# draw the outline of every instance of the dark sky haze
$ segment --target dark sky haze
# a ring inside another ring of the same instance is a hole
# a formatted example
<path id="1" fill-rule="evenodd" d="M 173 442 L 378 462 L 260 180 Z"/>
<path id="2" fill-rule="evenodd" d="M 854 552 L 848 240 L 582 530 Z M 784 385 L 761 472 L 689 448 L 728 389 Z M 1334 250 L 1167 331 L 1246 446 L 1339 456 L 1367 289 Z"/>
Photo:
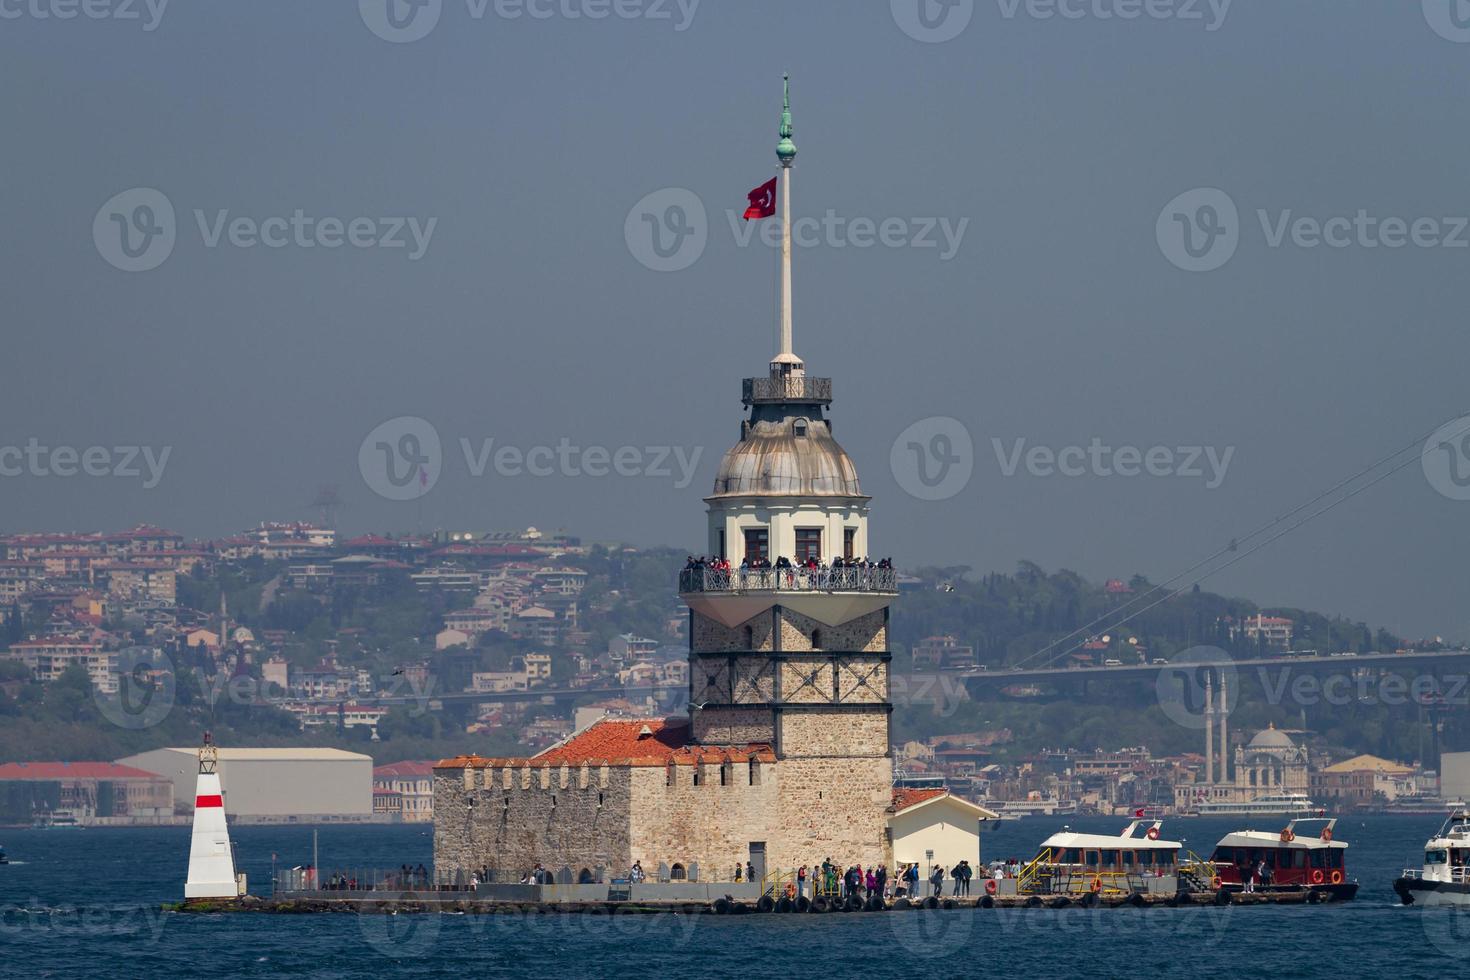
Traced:
<path id="1" fill-rule="evenodd" d="M 1399 448 L 1404 468 L 1206 581 L 1212 590 L 1357 617 L 1408 634 L 1470 638 L 1466 560 L 1470 502 L 1455 499 L 1470 456 L 1445 457 L 1450 481 L 1428 478 L 1417 448 L 1436 427 L 1466 415 L 1470 35 L 1449 19 L 1451 0 L 1236 0 L 1232 3 L 1096 0 L 1048 2 L 767 0 L 627 0 L 601 20 L 599 0 L 558 0 L 514 18 L 525 6 L 445 0 L 422 39 L 385 41 L 384 0 L 172 0 L 157 19 L 56 19 L 52 0 L 0 0 L 3 345 L 0 349 L 0 468 L 27 446 L 169 449 L 161 476 L 59 475 L 26 462 L 0 475 L 0 530 L 118 528 L 147 520 L 192 535 L 220 535 L 266 520 L 307 519 L 319 485 L 340 487 L 343 530 L 563 528 L 588 538 L 703 548 L 703 503 L 721 453 L 738 437 L 740 378 L 765 373 L 776 325 L 776 253 L 738 219 L 747 191 L 773 175 L 783 69 L 791 72 L 796 145 L 795 216 L 835 217 L 795 252 L 795 345 L 812 374 L 835 378 L 834 426 L 871 495 L 875 548 L 906 566 L 940 563 L 1010 571 L 1021 558 L 1091 577 L 1170 576 Z M 644 468 L 667 447 L 699 457 L 689 486 L 670 452 L 667 476 L 572 473 L 473 472 L 473 452 L 490 447 L 637 447 Z M 1009 460 L 1018 443 L 1055 453 L 1092 444 L 1230 452 L 1222 477 L 1085 472 L 1075 477 Z M 404 416 L 426 419 L 442 441 L 427 494 L 388 500 L 363 475 L 358 449 L 377 425 Z M 889 454 L 900 432 L 934 417 L 958 419 L 972 441 L 971 478 L 943 500 L 921 500 Z M 642 214 L 670 222 L 671 187 L 689 190 L 707 213 L 681 212 L 704 249 L 676 271 L 651 270 Z M 1218 267 L 1194 272 L 1168 233 L 1217 216 L 1234 251 Z M 126 271 L 122 230 L 167 252 L 153 269 Z M 321 246 L 357 219 L 360 242 L 396 231 L 404 247 Z M 950 40 L 920 41 L 919 3 L 941 33 L 970 18 Z M 1238 213 L 1203 210 L 1198 188 L 1219 189 Z"/>

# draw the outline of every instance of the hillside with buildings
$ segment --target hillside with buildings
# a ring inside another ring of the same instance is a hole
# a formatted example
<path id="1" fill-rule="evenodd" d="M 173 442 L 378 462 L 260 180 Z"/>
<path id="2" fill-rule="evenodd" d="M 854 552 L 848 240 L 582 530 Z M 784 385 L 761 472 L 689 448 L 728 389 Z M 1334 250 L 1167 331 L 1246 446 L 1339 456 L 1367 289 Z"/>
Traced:
<path id="1" fill-rule="evenodd" d="M 193 541 L 152 526 L 116 533 L 6 535 L 0 545 L 0 763 L 113 763 L 165 748 L 194 745 L 205 728 L 224 746 L 337 750 L 408 767 L 459 754 L 526 755 L 552 746 L 600 716 L 653 717 L 685 711 L 690 684 L 688 622 L 675 582 L 687 556 L 671 550 L 584 544 L 573 536 L 537 532 L 340 537 L 329 528 L 270 523 L 224 539 Z M 1149 799 L 1162 801 L 1200 764 L 1200 733 L 1167 717 L 1152 682 L 1023 683 L 976 693 L 966 679 L 980 673 L 1049 667 L 1066 671 L 1064 680 L 1098 677 L 1103 666 L 1165 662 L 1206 644 L 1240 661 L 1314 649 L 1324 656 L 1434 647 L 1438 641 L 1410 645 L 1368 625 L 1199 591 L 1161 592 L 1141 576 L 1098 583 L 1024 563 L 1013 573 L 970 576 L 964 568 L 899 570 L 892 628 L 895 756 L 904 772 L 937 774 L 980 798 L 1058 790 L 1055 778 L 1036 785 L 1031 772 L 1077 779 L 1116 769 L 1150 781 Z M 1419 772 L 1431 749 L 1466 739 L 1459 716 L 1417 704 L 1294 705 L 1243 689 L 1232 722 L 1239 739 L 1272 726 L 1299 741 L 1313 772 L 1359 754 L 1401 761 L 1406 772 Z M 158 809 L 156 786 L 137 795 Z"/>

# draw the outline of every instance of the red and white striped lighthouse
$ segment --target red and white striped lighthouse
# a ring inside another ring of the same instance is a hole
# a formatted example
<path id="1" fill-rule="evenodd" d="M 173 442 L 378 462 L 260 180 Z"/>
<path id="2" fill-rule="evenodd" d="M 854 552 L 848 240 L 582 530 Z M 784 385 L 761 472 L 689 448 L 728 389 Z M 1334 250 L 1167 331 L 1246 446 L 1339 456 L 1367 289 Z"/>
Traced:
<path id="1" fill-rule="evenodd" d="M 200 750 L 188 875 L 185 888 L 185 898 L 236 898 L 242 893 L 242 883 L 237 881 L 226 823 L 220 777 L 217 771 L 218 750 L 206 731 L 203 745 Z"/>

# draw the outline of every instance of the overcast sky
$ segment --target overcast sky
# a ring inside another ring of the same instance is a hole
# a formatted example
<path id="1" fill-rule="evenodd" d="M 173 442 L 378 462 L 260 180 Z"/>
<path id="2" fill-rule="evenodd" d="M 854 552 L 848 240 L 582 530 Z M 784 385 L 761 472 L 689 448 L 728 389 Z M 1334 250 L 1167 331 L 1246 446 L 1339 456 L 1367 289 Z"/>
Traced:
<path id="1" fill-rule="evenodd" d="M 781 71 L 790 70 L 797 146 L 794 216 L 807 218 L 795 256 L 795 345 L 813 374 L 835 378 L 834 426 L 871 494 L 874 548 L 899 560 L 1009 571 L 1021 557 L 1090 576 L 1166 579 L 1400 448 L 1402 469 L 1207 580 L 1218 591 L 1349 615 L 1411 634 L 1470 635 L 1465 595 L 1470 461 L 1457 435 L 1419 459 L 1428 432 L 1470 411 L 1465 389 L 1470 37 L 1446 1 L 1118 0 L 863 1 L 471 0 L 205 3 L 88 0 L 95 19 L 57 0 L 0 0 L 4 327 L 0 382 L 0 529 L 97 529 L 154 521 L 190 535 L 218 535 L 266 520 L 307 519 L 319 486 L 339 487 L 343 530 L 565 528 L 584 537 L 700 548 L 713 469 L 738 432 L 740 377 L 762 374 L 774 348 L 776 253 L 739 219 L 747 191 L 774 175 Z"/>

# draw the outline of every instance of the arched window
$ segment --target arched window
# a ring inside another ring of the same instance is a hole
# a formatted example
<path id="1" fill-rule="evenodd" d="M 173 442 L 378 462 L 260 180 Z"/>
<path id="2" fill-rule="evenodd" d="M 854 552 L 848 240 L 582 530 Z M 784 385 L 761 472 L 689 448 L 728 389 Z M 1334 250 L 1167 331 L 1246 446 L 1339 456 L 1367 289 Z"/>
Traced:
<path id="1" fill-rule="evenodd" d="M 687 877 L 685 868 L 682 864 L 675 862 L 670 869 L 670 880 L 678 881 L 685 880 Z"/>
<path id="2" fill-rule="evenodd" d="M 805 437 L 808 433 L 808 420 L 804 418 L 797 418 L 793 424 L 793 432 L 796 437 Z"/>
<path id="3" fill-rule="evenodd" d="M 760 765 L 759 760 L 752 756 L 748 761 L 748 775 L 749 785 L 760 785 L 761 780 Z"/>
<path id="4" fill-rule="evenodd" d="M 822 647 L 822 635 L 820 629 L 814 629 L 812 632 L 811 642 L 813 650 L 820 650 Z"/>
<path id="5" fill-rule="evenodd" d="M 702 764 L 696 761 L 693 767 L 693 785 L 698 786 L 703 784 L 702 773 Z"/>
<path id="6" fill-rule="evenodd" d="M 754 650 L 754 645 L 753 628 L 750 626 L 744 626 L 744 650 Z"/>

